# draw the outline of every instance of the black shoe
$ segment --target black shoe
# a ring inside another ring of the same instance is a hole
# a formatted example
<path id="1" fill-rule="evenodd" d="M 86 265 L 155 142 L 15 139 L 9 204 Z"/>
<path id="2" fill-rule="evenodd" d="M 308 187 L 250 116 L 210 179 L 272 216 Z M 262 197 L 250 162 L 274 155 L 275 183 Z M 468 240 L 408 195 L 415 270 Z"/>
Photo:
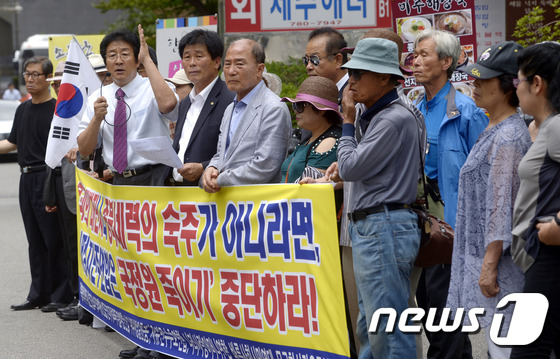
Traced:
<path id="1" fill-rule="evenodd" d="M 59 317 L 70 314 L 78 313 L 78 305 L 73 305 L 75 306 L 69 306 L 62 308 L 61 308 L 56 311 L 56 315 Z"/>
<path id="2" fill-rule="evenodd" d="M 18 305 L 11 305 L 11 309 L 15 311 L 25 310 L 29 310 L 39 308 L 46 304 L 38 301 L 30 301 L 26 300 L 26 301 Z"/>
<path id="3" fill-rule="evenodd" d="M 119 357 L 124 358 L 134 358 L 136 355 L 139 348 L 137 345 L 134 349 L 129 349 L 121 350 L 119 354 Z"/>
<path id="4" fill-rule="evenodd" d="M 135 355 L 134 359 L 149 359 L 150 357 L 150 351 L 142 348 L 139 348 L 138 347 L 136 357 Z"/>
<path id="5" fill-rule="evenodd" d="M 56 311 L 56 314 L 60 316 L 63 313 L 73 310 L 77 310 L 78 305 L 76 301 L 76 304 L 71 303 L 70 305 L 66 306 L 61 308 Z"/>
<path id="6" fill-rule="evenodd" d="M 68 306 L 61 308 L 56 311 L 56 315 L 59 316 L 64 313 L 72 309 L 75 306 Z"/>
<path id="7" fill-rule="evenodd" d="M 74 306 L 76 307 L 72 307 L 66 311 L 62 312 L 57 311 L 56 313 L 59 318 L 65 321 L 71 321 L 78 320 L 78 306 Z"/>
<path id="8" fill-rule="evenodd" d="M 92 314 L 82 307 L 78 306 L 78 318 L 79 324 L 85 325 L 89 325 L 88 326 L 92 324 L 94 318 Z"/>
<path id="9" fill-rule="evenodd" d="M 67 310 L 74 306 L 77 306 L 79 303 L 79 301 L 76 297 L 71 303 L 66 306 L 63 307 L 58 309 L 57 312 L 62 312 Z"/>
<path id="10" fill-rule="evenodd" d="M 69 303 L 65 303 L 51 302 L 41 308 L 41 311 L 44 312 L 55 312 L 59 309 L 67 306 L 68 304 Z"/>

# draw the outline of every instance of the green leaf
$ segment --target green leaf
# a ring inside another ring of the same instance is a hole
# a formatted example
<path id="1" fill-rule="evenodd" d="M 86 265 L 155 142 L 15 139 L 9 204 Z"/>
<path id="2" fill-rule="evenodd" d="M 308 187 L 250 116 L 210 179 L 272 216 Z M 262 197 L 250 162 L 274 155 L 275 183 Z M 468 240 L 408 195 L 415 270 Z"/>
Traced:
<path id="1" fill-rule="evenodd" d="M 516 39 L 518 43 L 523 46 L 527 46 L 548 40 L 553 41 L 558 41 L 560 38 L 560 20 L 557 20 L 547 24 L 543 24 L 545 10 L 539 6 L 532 9 L 529 13 L 519 19 L 511 36 Z M 560 0 L 554 0 L 550 5 L 554 12 L 556 20 L 560 18 Z"/>

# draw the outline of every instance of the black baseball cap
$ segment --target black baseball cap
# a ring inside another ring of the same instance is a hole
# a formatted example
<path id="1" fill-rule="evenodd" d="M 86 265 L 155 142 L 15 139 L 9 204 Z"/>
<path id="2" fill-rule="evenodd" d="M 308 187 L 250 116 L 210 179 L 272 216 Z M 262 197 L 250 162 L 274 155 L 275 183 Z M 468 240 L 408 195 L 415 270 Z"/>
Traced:
<path id="1" fill-rule="evenodd" d="M 505 74 L 509 74 L 517 77 L 518 70 L 517 57 L 520 51 L 524 48 L 517 43 L 512 41 L 505 41 L 490 47 L 481 54 L 475 64 L 472 64 L 457 70 L 466 73 L 474 78 L 483 79 L 490 79 Z"/>

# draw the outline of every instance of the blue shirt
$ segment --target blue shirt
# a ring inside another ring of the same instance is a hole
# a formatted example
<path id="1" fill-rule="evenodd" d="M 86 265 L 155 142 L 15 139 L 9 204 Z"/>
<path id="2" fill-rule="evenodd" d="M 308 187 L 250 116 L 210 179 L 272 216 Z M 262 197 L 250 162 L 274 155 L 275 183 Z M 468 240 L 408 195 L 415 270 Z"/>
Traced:
<path id="1" fill-rule="evenodd" d="M 482 110 L 476 106 L 473 100 L 465 95 L 455 90 L 453 85 L 445 86 L 439 91 L 446 101 L 446 108 L 443 112 L 437 140 L 437 151 L 430 147 L 430 152 L 437 153 L 437 179 L 440 191 L 444 204 L 444 220 L 453 227 L 455 226 L 459 173 L 472 147 L 475 143 L 479 135 L 488 126 L 488 118 Z M 417 105 L 425 117 L 427 124 L 430 118 L 436 118 L 431 108 L 428 114 L 426 104 L 422 99 Z"/>
<path id="2" fill-rule="evenodd" d="M 247 95 L 240 100 L 238 100 L 237 94 L 234 100 L 234 107 L 230 124 L 226 145 L 226 153 L 229 146 L 231 140 L 239 124 L 239 120 L 242 118 L 247 106 L 250 102 L 254 95 L 262 85 L 265 83 L 261 80 Z"/>
<path id="3" fill-rule="evenodd" d="M 450 89 L 451 83 L 447 82 L 445 85 L 431 100 L 427 101 L 425 96 L 419 105 L 419 109 L 424 115 L 427 132 L 428 151 L 425 158 L 425 172 L 428 177 L 432 179 L 436 179 L 438 175 L 438 136 L 441 124 L 445 115 L 447 107 L 447 101 L 446 96 Z"/>

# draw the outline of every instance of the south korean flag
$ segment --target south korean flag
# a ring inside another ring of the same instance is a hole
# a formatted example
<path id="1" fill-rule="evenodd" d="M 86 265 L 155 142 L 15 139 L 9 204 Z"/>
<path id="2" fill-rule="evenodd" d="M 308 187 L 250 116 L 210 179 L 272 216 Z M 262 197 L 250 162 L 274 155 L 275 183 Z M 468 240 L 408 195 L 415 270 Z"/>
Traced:
<path id="1" fill-rule="evenodd" d="M 77 40 L 73 37 L 70 42 L 68 50 L 68 55 L 63 73 L 57 101 L 49 135 L 46 153 L 45 161 L 48 166 L 52 168 L 58 166 L 63 157 L 73 148 L 77 146 L 77 136 L 80 122 L 88 102 L 88 95 L 101 86 L 101 82 L 92 66 L 85 55 Z"/>

